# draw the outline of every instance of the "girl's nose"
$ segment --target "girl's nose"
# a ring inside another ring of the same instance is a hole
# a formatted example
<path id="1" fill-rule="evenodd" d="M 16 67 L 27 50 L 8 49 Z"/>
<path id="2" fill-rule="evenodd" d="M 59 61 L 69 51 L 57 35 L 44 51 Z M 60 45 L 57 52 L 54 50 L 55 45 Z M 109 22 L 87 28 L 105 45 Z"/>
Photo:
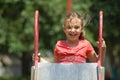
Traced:
<path id="1" fill-rule="evenodd" d="M 75 30 L 76 29 L 72 28 L 71 31 L 74 32 Z"/>

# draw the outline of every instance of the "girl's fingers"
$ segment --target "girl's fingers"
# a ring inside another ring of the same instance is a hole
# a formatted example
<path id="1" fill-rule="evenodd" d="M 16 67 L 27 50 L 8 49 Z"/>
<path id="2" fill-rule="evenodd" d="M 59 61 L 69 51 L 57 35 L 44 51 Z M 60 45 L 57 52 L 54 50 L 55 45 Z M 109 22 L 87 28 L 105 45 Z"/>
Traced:
<path id="1" fill-rule="evenodd" d="M 103 41 L 102 46 L 102 47 L 106 47 L 106 45 L 105 41 Z"/>
<path id="2" fill-rule="evenodd" d="M 102 39 L 102 47 L 106 47 L 106 44 L 104 39 Z M 99 41 L 96 41 L 97 44 L 99 44 Z"/>
<path id="3" fill-rule="evenodd" d="M 37 58 L 38 61 L 40 61 L 40 55 L 42 54 L 38 53 Z M 35 55 L 33 53 L 32 58 L 33 62 L 35 59 Z"/>

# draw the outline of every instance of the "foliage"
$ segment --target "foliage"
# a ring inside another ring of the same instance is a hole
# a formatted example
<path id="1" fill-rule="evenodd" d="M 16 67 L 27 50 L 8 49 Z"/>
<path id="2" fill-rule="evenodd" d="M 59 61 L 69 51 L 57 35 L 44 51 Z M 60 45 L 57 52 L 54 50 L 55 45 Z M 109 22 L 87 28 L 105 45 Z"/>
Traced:
<path id="1" fill-rule="evenodd" d="M 30 80 L 30 77 L 11 77 L 8 75 L 0 77 L 0 80 Z"/>
<path id="2" fill-rule="evenodd" d="M 119 34 L 120 29 L 119 25 L 120 25 L 119 21 L 120 19 L 120 15 L 119 17 L 120 9 L 119 11 L 120 5 L 119 7 L 120 0 L 115 0 L 117 1 L 111 0 L 95 0 L 92 6 L 90 7 L 91 15 L 93 15 L 93 19 L 91 25 L 93 25 L 97 26 L 99 25 L 95 23 L 98 22 L 99 18 L 98 20 L 98 15 L 100 10 L 103 10 L 104 16 L 104 23 L 103 32 L 104 30 L 103 34 L 104 32 L 103 36 L 106 41 L 107 46 L 107 50 L 108 54 L 106 55 L 109 55 L 112 60 L 111 61 L 111 62 L 113 66 L 117 58 L 119 58 L 117 62 L 117 64 L 120 65 L 118 62 L 120 58 L 119 54 L 120 50 L 120 44 L 118 44 L 120 39 L 120 32 Z M 97 30 L 91 27 L 91 31 L 95 32 L 96 34 Z"/>
<path id="3" fill-rule="evenodd" d="M 0 37 L 1 35 L 0 44 L 1 45 L 0 50 L 4 53 L 13 53 L 18 56 L 19 56 L 23 55 L 20 53 L 25 52 L 31 52 L 32 54 L 34 47 L 33 41 L 34 39 L 34 11 L 38 9 L 40 13 L 39 21 L 40 33 L 39 38 L 39 48 L 41 51 L 46 50 L 51 50 L 53 51 L 56 41 L 60 39 L 65 39 L 64 34 L 62 30 L 62 26 L 66 12 L 67 2 L 67 0 L 66 1 L 62 0 L 51 0 L 51 2 L 50 2 L 46 0 L 39 1 L 35 0 L 36 1 L 29 0 L 25 1 L 21 0 L 5 0 L 0 2 L 0 23 L 1 30 L 0 31 Z M 90 1 L 79 1 L 75 0 L 74 2 L 73 0 L 73 10 L 79 12 L 85 11 L 88 12 L 88 8 L 90 5 L 91 4 Z M 93 43 L 93 36 L 92 38 L 88 36 L 86 36 L 92 39 L 90 39 Z M 80 3 L 82 3 L 81 5 L 77 5 Z M 93 34 L 89 32 L 89 30 L 86 31 L 90 33 L 91 34 Z"/>
<path id="4" fill-rule="evenodd" d="M 28 62 L 23 60 L 23 56 L 25 60 L 26 59 L 34 52 L 34 18 L 35 10 L 39 10 L 40 14 L 39 21 L 39 48 L 40 52 L 45 52 L 41 54 L 45 54 L 46 52 L 47 51 L 45 50 L 54 52 L 53 51 L 55 44 L 59 39 L 65 39 L 65 37 L 62 29 L 62 25 L 66 14 L 67 0 L 39 0 L 41 1 L 35 0 L 0 0 L 0 49 L 1 53 L 6 54 L 10 54 L 15 55 L 21 58 L 21 60 L 24 62 Z M 119 44 L 120 33 L 119 35 L 120 26 L 119 28 L 120 23 L 119 22 L 120 18 L 119 13 L 120 13 L 119 6 L 120 0 L 115 1 L 113 0 L 73 0 L 72 5 L 72 10 L 77 12 L 81 14 L 82 16 L 85 15 L 85 16 L 88 15 L 90 20 L 90 23 L 85 27 L 86 29 L 86 37 L 95 47 L 97 46 L 95 41 L 98 40 L 98 31 L 99 17 L 98 15 L 100 10 L 103 10 L 104 12 L 104 37 L 106 41 L 109 46 L 108 48 L 111 50 L 116 50 L 119 52 L 120 48 L 118 42 Z M 25 55 L 22 54 L 24 53 Z"/>
<path id="5" fill-rule="evenodd" d="M 34 18 L 35 10 L 39 10 L 40 15 L 39 18 L 39 49 L 43 56 L 47 56 L 44 54 L 52 52 L 53 54 L 53 50 L 56 42 L 60 39 L 65 39 L 65 37 L 62 28 L 63 22 L 67 12 L 67 0 L 50 0 L 52 1 L 46 0 L 40 0 L 42 1 L 34 0 L 0 0 L 0 50 L 2 54 L 9 54 L 14 55 L 20 58 L 22 62 L 22 69 L 24 77 L 25 75 L 25 74 L 29 73 L 30 69 L 30 65 L 31 57 L 32 53 L 34 53 Z M 86 0 L 82 1 L 78 0 L 74 0 L 73 3 L 73 11 L 76 11 L 81 13 L 84 14 L 82 11 L 86 11 L 88 14 L 88 9 L 91 4 L 91 1 Z M 94 37 L 88 28 L 85 32 L 91 34 L 88 36 L 85 36 L 90 39 L 91 42 L 94 42 Z M 82 5 L 79 5 L 80 4 Z"/>

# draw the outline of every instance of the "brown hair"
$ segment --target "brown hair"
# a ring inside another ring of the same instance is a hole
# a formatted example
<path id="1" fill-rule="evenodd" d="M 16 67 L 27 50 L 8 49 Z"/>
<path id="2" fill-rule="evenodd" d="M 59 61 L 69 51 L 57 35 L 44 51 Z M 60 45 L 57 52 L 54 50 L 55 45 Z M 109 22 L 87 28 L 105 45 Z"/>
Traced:
<path id="1" fill-rule="evenodd" d="M 79 39 L 84 39 L 85 35 L 84 26 L 82 17 L 76 12 L 72 12 L 68 13 L 65 19 L 63 27 L 64 29 L 66 25 L 69 24 L 72 19 L 76 18 L 80 19 L 81 23 L 82 32 L 80 34 Z M 68 21 L 69 19 L 69 23 Z"/>

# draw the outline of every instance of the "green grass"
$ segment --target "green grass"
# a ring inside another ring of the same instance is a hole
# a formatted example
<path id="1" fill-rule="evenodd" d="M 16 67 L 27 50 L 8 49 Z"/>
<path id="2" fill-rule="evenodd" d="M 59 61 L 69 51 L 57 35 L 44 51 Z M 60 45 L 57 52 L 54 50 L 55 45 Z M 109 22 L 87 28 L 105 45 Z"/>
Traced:
<path id="1" fill-rule="evenodd" d="M 3 75 L 5 76 L 0 77 L 0 80 L 30 80 L 30 77 L 12 77 L 8 75 Z"/>

